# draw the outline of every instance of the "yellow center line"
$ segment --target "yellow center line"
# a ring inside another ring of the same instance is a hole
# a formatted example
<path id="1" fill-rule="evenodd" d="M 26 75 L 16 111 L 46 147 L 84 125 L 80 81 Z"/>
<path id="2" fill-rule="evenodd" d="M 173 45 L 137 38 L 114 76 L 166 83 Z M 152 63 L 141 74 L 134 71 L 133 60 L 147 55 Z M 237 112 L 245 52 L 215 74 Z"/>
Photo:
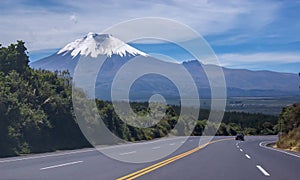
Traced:
<path id="1" fill-rule="evenodd" d="M 227 139 L 223 139 L 212 141 L 202 145 L 190 150 L 183 153 L 170 158 L 152 165 L 137 171 L 119 178 L 116 180 L 131 180 L 141 176 L 145 174 L 155 170 L 168 164 L 180 159 L 189 155 L 196 152 L 197 151 L 207 146 L 207 145 L 222 141 L 227 140 L 232 140 L 232 138 L 225 138 Z"/>

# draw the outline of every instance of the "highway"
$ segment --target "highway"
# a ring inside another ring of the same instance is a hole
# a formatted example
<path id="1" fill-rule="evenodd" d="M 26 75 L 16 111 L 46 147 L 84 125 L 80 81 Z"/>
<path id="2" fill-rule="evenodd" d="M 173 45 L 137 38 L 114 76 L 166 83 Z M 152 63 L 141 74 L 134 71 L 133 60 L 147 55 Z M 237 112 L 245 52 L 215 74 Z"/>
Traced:
<path id="1" fill-rule="evenodd" d="M 235 141 L 233 137 L 216 137 L 209 143 L 199 143 L 199 137 L 191 137 L 185 141 L 183 137 L 178 137 L 121 145 L 110 147 L 100 147 L 103 152 L 108 153 L 125 161 L 137 161 L 146 160 L 142 157 L 152 157 L 157 158 L 168 150 L 180 145 L 183 145 L 174 152 L 162 159 L 158 159 L 153 162 L 137 163 L 124 162 L 110 158 L 93 148 L 69 151 L 65 151 L 24 156 L 20 157 L 6 158 L 0 159 L 0 179 L 26 179 L 30 180 L 39 179 L 68 179 L 72 180 L 83 179 L 98 179 L 102 180 L 117 179 L 207 179 L 284 179 L 288 180 L 299 179 L 300 175 L 300 154 L 281 151 L 263 146 L 268 142 L 275 141 L 277 136 L 247 136 L 244 141 Z"/>

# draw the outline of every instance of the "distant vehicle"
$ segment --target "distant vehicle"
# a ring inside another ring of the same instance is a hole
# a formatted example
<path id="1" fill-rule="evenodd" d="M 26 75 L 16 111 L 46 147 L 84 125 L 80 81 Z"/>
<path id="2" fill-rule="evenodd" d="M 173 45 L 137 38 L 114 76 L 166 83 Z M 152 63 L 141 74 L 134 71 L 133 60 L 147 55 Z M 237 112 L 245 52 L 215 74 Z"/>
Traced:
<path id="1" fill-rule="evenodd" d="M 244 140 L 244 134 L 237 134 L 235 138 L 235 140 L 245 141 Z"/>

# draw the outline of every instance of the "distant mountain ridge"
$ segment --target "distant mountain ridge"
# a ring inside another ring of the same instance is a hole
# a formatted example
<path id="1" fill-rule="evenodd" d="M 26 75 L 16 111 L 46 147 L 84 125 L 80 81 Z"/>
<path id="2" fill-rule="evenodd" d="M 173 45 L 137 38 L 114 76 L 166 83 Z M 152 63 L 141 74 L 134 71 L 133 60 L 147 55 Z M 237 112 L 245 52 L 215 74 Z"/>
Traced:
<path id="1" fill-rule="evenodd" d="M 195 60 L 184 62 L 181 64 L 161 61 L 149 56 L 145 53 L 132 47 L 111 35 L 105 34 L 89 33 L 84 37 L 68 44 L 56 53 L 50 56 L 34 62 L 29 65 L 34 68 L 39 68 L 54 71 L 69 70 L 72 75 L 79 59 L 86 56 L 95 57 L 99 55 L 105 55 L 107 58 L 99 73 L 96 84 L 96 97 L 105 100 L 110 100 L 110 95 L 112 82 L 115 76 L 122 66 L 135 57 L 143 57 L 135 68 L 145 68 L 148 66 L 159 69 L 163 68 L 167 71 L 172 71 L 180 66 L 186 68 L 191 75 L 198 89 L 200 97 L 210 97 L 210 87 L 204 70 L 202 69 L 213 65 L 204 65 Z M 267 71 L 254 71 L 243 69 L 236 69 L 222 68 L 224 73 L 227 86 L 227 93 L 229 97 L 246 96 L 290 96 L 299 95 L 298 86 L 298 75 L 290 73 L 283 73 Z M 137 79 L 131 88 L 130 97 L 133 100 L 145 100 L 155 93 L 159 93 L 173 100 L 179 99 L 179 95 L 178 90 L 174 84 L 167 78 L 159 75 L 149 74 Z M 126 74 L 124 81 L 131 78 L 133 75 L 129 70 Z M 179 73 L 175 78 L 182 78 Z"/>

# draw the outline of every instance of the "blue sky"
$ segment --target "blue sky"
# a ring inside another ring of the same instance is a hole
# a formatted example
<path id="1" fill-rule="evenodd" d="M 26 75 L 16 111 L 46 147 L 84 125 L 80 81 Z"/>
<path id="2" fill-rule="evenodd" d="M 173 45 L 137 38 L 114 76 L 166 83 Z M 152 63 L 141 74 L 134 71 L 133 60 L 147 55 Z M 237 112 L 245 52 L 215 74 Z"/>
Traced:
<path id="1" fill-rule="evenodd" d="M 71 0 L 47 0 L 43 1 L 29 0 L 0 0 L 0 43 L 5 46 L 20 39 L 26 42 L 31 60 L 36 60 L 51 54 L 68 43 L 82 37 L 89 32 L 100 32 L 117 23 L 134 18 L 149 17 L 160 17 L 173 19 L 183 23 L 193 28 L 204 37 L 216 53 L 222 66 L 233 68 L 242 68 L 256 70 L 269 70 L 295 73 L 300 71 L 300 1 L 295 0 L 291 1 L 272 1 L 250 0 L 222 1 L 194 0 L 189 2 L 184 0 L 163 1 L 157 0 L 107 0 L 95 1 L 87 0 L 83 1 Z M 192 59 L 184 52 L 169 44 L 163 46 L 139 44 L 133 45 L 144 51 L 151 51 L 165 54 L 182 61 Z"/>

